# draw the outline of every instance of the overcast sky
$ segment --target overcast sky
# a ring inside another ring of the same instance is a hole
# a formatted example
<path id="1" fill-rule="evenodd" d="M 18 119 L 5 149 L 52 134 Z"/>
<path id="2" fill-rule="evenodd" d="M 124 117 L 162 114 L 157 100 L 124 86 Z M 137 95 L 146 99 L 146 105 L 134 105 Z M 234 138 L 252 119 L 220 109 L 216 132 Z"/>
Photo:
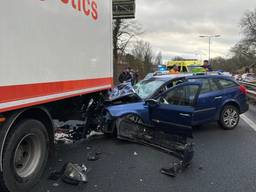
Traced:
<path id="1" fill-rule="evenodd" d="M 208 57 L 208 40 L 206 39 L 199 38 L 200 35 L 220 34 L 221 38 L 213 39 L 212 48 L 212 57 L 221 56 L 228 57 L 230 48 L 241 38 L 241 30 L 239 24 L 241 19 L 246 11 L 256 8 L 256 0 L 136 0 L 136 20 L 143 26 L 145 33 L 140 37 L 143 39 L 150 42 L 155 52 L 156 51 L 162 51 L 165 58 L 170 58 L 177 55 L 189 58 L 194 57 L 198 58 L 202 57 L 203 59 Z"/>

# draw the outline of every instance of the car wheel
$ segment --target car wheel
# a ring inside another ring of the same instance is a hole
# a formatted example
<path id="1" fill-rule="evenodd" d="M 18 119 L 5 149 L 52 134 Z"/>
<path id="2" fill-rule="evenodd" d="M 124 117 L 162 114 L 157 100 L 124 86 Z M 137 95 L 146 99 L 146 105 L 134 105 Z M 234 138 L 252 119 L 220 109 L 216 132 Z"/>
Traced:
<path id="1" fill-rule="evenodd" d="M 10 191 L 17 191 L 22 192 L 29 191 L 39 182 L 42 175 L 44 171 L 48 158 L 48 152 L 49 144 L 48 133 L 46 127 L 39 121 L 31 119 L 27 119 L 20 122 L 14 127 L 12 131 L 8 136 L 3 156 L 3 173 L 0 178 L 2 187 L 4 186 Z"/>
<path id="2" fill-rule="evenodd" d="M 235 128 L 238 125 L 240 117 L 239 111 L 236 106 L 230 105 L 226 105 L 223 109 L 220 116 L 219 123 L 224 130 L 231 130 Z"/>
<path id="3" fill-rule="evenodd" d="M 113 135 L 116 137 L 118 134 L 118 130 L 117 130 L 119 127 L 122 121 L 132 121 L 134 123 L 139 124 L 143 124 L 144 122 L 138 115 L 134 114 L 129 114 L 125 115 L 116 119 L 115 124 L 115 128 L 113 132 Z"/>
<path id="4" fill-rule="evenodd" d="M 135 126 L 144 124 L 144 122 L 141 117 L 135 114 L 127 114 L 123 116 L 116 119 L 115 125 L 115 130 L 113 134 L 116 137 L 120 139 L 127 138 L 123 140 L 128 140 L 132 141 L 135 139 L 134 136 L 134 135 L 139 134 L 146 133 L 147 130 L 143 128 L 142 130 L 141 127 L 142 126 Z M 135 124 L 137 125 L 134 125 Z"/>
<path id="5" fill-rule="evenodd" d="M 143 124 L 143 120 L 141 119 L 142 118 L 137 115 L 133 114 L 129 114 L 122 117 L 123 120 L 128 120 L 133 122 L 134 123 Z"/>

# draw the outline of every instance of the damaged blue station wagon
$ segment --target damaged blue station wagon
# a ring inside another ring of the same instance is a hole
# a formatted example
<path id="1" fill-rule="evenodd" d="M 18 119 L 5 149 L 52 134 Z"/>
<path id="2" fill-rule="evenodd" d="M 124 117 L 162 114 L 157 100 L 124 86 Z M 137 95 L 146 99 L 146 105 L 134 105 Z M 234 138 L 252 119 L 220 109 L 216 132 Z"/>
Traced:
<path id="1" fill-rule="evenodd" d="M 142 81 L 133 87 L 132 86 L 122 85 L 115 89 L 110 95 L 109 100 L 105 102 L 107 105 L 103 111 L 101 129 L 104 133 L 114 135 L 120 139 L 151 146 L 172 154 L 181 160 L 169 168 L 160 169 L 162 173 L 172 176 L 176 176 L 176 174 L 190 165 L 194 154 L 193 143 L 187 139 L 192 138 L 192 128 L 212 121 L 218 122 L 223 129 L 230 130 L 234 129 L 238 125 L 240 115 L 248 110 L 249 107 L 246 96 L 247 92 L 246 88 L 240 85 L 230 77 L 219 75 L 201 75 L 185 74 L 179 75 L 156 76 Z"/>
<path id="2" fill-rule="evenodd" d="M 192 127 L 214 121 L 218 122 L 223 129 L 230 130 L 235 128 L 239 122 L 239 115 L 247 111 L 249 106 L 246 97 L 247 92 L 245 88 L 229 77 L 221 75 L 187 75 L 178 75 L 172 76 L 170 75 L 153 77 L 149 79 L 142 81 L 133 87 L 134 89 L 133 93 L 127 93 L 123 96 L 119 95 L 118 99 L 136 98 L 132 103 L 128 103 L 110 106 L 106 108 L 106 113 L 108 116 L 108 120 L 117 122 L 121 118 L 128 118 L 136 122 L 141 122 L 144 124 L 151 125 L 158 129 L 168 133 L 177 134 L 192 135 Z M 115 132 L 117 127 L 112 127 L 104 128 L 107 133 Z"/>

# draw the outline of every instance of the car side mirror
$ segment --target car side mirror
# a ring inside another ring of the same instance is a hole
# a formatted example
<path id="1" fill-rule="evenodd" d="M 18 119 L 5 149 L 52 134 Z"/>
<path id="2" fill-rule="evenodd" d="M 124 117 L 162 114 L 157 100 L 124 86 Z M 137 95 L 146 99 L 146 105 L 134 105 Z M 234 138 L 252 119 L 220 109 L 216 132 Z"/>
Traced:
<path id="1" fill-rule="evenodd" d="M 149 106 L 155 106 L 159 104 L 159 101 L 158 101 L 154 99 L 149 99 L 145 101 L 145 104 Z"/>

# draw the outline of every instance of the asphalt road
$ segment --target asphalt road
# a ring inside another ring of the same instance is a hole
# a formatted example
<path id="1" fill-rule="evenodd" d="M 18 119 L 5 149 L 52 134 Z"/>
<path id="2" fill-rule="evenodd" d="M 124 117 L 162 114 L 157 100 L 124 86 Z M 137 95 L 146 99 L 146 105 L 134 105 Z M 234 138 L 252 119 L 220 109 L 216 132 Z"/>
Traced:
<path id="1" fill-rule="evenodd" d="M 167 166 L 176 159 L 169 155 L 149 147 L 139 145 L 103 137 L 70 145 L 57 145 L 57 159 L 49 164 L 49 169 L 41 183 L 35 191 L 60 192 L 133 192 L 137 191 L 150 192 L 162 191 L 203 192 L 227 192 L 256 191 L 256 133 L 242 118 L 239 125 L 234 131 L 224 131 L 215 123 L 205 125 L 194 131 L 195 155 L 192 166 L 184 172 L 180 174 L 175 178 L 171 178 L 160 173 L 160 169 Z M 77 186 L 73 186 L 66 184 L 61 181 L 56 181 L 46 180 L 49 174 L 49 170 L 54 169 L 59 170 L 66 162 L 70 161 L 79 164 L 84 163 L 88 168 L 88 183 Z M 87 153 L 92 151 L 97 152 L 102 152 L 101 159 L 97 161 L 91 162 L 87 161 Z M 245 115 L 256 123 L 256 110 L 252 109 Z"/>

